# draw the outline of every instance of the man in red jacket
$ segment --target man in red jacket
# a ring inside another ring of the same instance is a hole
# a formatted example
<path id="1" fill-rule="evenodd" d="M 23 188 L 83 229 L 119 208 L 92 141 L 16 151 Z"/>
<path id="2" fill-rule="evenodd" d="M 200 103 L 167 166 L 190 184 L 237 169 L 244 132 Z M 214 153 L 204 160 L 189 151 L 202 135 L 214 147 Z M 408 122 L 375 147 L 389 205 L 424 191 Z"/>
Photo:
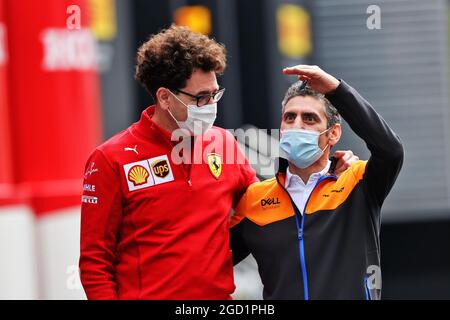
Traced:
<path id="1" fill-rule="evenodd" d="M 215 119 L 217 102 L 224 92 L 217 84 L 216 75 L 224 71 L 226 64 L 225 48 L 208 37 L 191 32 L 187 28 L 173 26 L 154 36 L 139 49 L 136 78 L 155 99 L 156 104 L 143 112 L 140 120 L 96 149 L 87 161 L 82 202 L 80 276 L 88 299 L 229 299 L 234 288 L 228 226 L 229 214 L 232 204 L 236 204 L 247 187 L 257 180 L 254 171 L 240 151 L 232 135 L 223 129 L 211 126 Z M 188 135 L 203 136 L 192 142 L 194 152 L 205 151 L 205 161 L 179 163 L 178 155 L 172 156 L 176 141 L 172 141 L 171 134 L 181 127 Z M 230 156 L 227 152 L 232 154 L 233 161 L 225 162 Z M 215 137 L 222 143 L 211 143 Z"/>
<path id="2" fill-rule="evenodd" d="M 228 219 L 231 208 L 236 205 L 249 185 L 257 181 L 254 171 L 240 150 L 233 136 L 223 129 L 212 126 L 216 116 L 217 104 L 224 92 L 217 84 L 216 75 L 224 71 L 226 64 L 225 48 L 213 40 L 182 27 L 172 26 L 149 39 L 138 51 L 136 77 L 157 103 L 145 110 L 139 121 L 98 147 L 92 154 L 86 164 L 81 219 L 80 273 L 82 284 L 89 299 L 229 299 L 234 290 L 232 258 L 229 243 Z M 182 148 L 174 136 L 194 138 Z"/>

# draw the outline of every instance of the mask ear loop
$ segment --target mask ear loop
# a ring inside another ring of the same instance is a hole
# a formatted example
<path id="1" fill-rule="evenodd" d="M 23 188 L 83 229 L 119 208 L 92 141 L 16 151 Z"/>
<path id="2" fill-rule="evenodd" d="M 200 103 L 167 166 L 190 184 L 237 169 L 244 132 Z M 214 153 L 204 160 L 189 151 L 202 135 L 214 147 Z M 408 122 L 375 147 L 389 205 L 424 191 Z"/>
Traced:
<path id="1" fill-rule="evenodd" d="M 188 105 L 187 105 L 180 99 L 170 90 L 168 90 L 173 96 L 174 97 L 187 108 L 188 108 Z"/>
<path id="2" fill-rule="evenodd" d="M 171 108 L 168 108 L 168 112 L 173 119 L 177 124 L 179 128 L 181 128 L 180 123 L 184 122 L 185 121 L 180 121 L 175 118 L 170 109 Z M 172 95 L 175 99 L 176 99 L 187 108 L 188 108 L 186 104 L 180 99 L 170 90 L 168 90 Z"/>
<path id="3" fill-rule="evenodd" d="M 335 170 L 337 165 L 338 159 L 335 157 L 333 156 L 328 159 L 331 161 L 331 162 L 329 170 L 327 174 L 333 176 L 335 176 Z M 324 131 L 324 132 L 328 131 L 333 128 L 332 127 Z M 327 148 L 329 145 L 330 144 L 327 144 Z M 331 152 L 331 148 L 330 146 L 330 150 Z M 324 151 L 326 149 L 325 147 Z"/>
<path id="4" fill-rule="evenodd" d="M 326 152 L 325 151 L 329 146 L 329 144 L 327 144 L 323 150 L 321 148 L 322 152 Z"/>
<path id="5" fill-rule="evenodd" d="M 331 127 L 327 129 L 319 134 L 320 135 L 321 135 L 331 130 L 333 128 Z"/>
<path id="6" fill-rule="evenodd" d="M 319 136 L 331 130 L 333 128 L 331 127 L 321 133 L 320 134 Z M 325 152 L 325 150 L 330 146 L 327 142 L 327 144 L 324 149 L 320 149 L 323 151 L 321 152 Z"/>
<path id="7" fill-rule="evenodd" d="M 172 118 L 177 124 L 180 128 L 179 122 L 174 116 L 171 111 L 169 107 L 168 110 L 168 112 L 169 114 Z"/>

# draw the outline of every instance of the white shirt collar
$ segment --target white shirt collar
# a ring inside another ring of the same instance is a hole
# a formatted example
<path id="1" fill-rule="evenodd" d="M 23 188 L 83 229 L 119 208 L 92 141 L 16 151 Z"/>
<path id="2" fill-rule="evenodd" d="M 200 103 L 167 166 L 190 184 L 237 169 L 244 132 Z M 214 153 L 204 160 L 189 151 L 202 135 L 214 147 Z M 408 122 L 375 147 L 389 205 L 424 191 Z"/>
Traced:
<path id="1" fill-rule="evenodd" d="M 287 188 L 296 184 L 299 184 L 303 186 L 307 186 L 306 185 L 301 178 L 297 175 L 290 172 L 289 167 L 287 167 L 286 174 L 285 188 Z M 319 172 L 318 172 L 311 174 L 307 183 L 307 184 L 314 183 L 322 176 L 326 174 L 329 170 L 331 163 L 328 159 L 327 164 L 324 168 L 324 169 Z"/>

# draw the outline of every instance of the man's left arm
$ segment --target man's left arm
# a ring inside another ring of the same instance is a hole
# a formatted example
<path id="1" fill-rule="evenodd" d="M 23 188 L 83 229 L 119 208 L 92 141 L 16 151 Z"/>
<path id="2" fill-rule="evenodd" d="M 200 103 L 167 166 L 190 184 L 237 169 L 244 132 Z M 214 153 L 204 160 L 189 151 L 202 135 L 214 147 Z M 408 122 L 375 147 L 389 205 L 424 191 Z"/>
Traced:
<path id="1" fill-rule="evenodd" d="M 259 181 L 254 170 L 247 159 L 233 135 L 229 132 L 225 130 L 226 148 L 227 152 L 232 151 L 233 159 L 233 163 L 230 164 L 234 174 L 235 180 L 234 188 L 232 192 L 232 206 L 234 210 L 234 214 L 230 218 L 230 247 L 232 254 L 233 264 L 236 265 L 250 254 L 250 251 L 245 242 L 244 237 L 244 233 L 243 213 L 246 210 L 242 210 L 246 202 L 245 199 L 245 195 L 248 187 L 252 184 Z"/>
<path id="2" fill-rule="evenodd" d="M 390 128 L 386 122 L 360 94 L 353 88 L 341 80 L 339 85 L 335 90 L 330 93 L 326 94 L 327 99 L 333 104 L 355 133 L 364 140 L 371 153 L 371 156 L 366 166 L 364 178 L 369 194 L 375 202 L 380 207 L 392 188 L 402 166 L 404 154 L 403 146 L 397 134 Z"/>

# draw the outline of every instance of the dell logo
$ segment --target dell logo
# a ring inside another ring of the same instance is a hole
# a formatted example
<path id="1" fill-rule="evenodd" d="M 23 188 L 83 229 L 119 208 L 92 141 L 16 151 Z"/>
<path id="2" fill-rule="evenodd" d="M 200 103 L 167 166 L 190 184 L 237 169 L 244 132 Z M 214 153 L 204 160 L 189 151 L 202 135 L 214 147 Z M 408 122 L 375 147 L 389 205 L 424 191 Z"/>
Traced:
<path id="1" fill-rule="evenodd" d="M 263 207 L 267 205 L 279 205 L 280 203 L 279 198 L 269 198 L 267 199 L 262 199 L 261 202 L 261 206 Z"/>

